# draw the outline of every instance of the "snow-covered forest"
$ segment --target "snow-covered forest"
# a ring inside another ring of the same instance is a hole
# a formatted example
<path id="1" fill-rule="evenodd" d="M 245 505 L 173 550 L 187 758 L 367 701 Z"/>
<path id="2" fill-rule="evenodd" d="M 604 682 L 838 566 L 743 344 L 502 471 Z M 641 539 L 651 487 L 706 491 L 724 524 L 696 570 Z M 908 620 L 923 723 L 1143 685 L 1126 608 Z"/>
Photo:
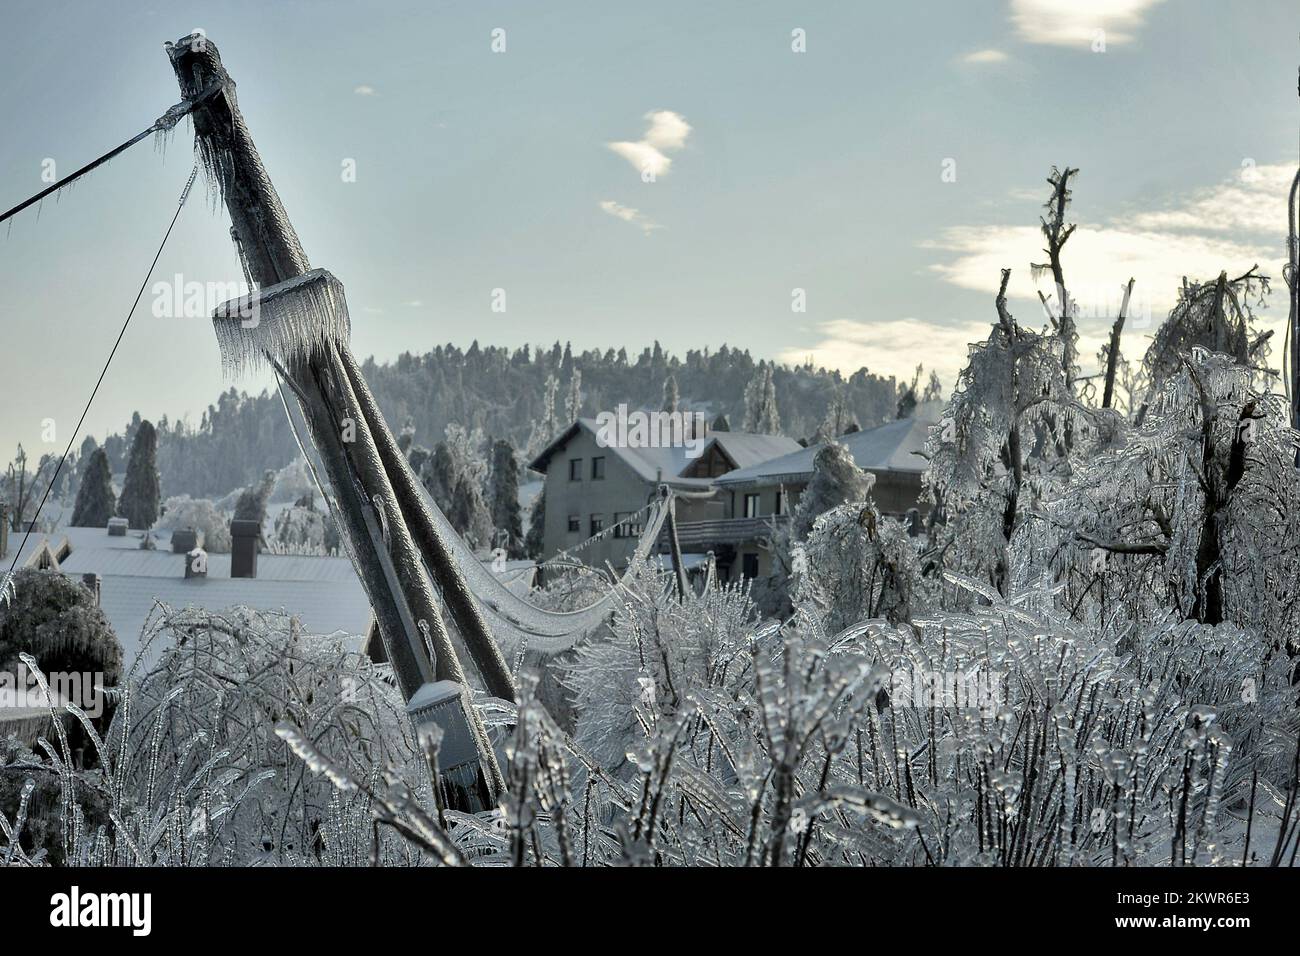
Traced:
<path id="1" fill-rule="evenodd" d="M 441 440 L 449 423 L 511 442 L 519 452 L 534 451 L 572 418 L 571 395 L 577 385 L 577 414 L 589 416 L 618 404 L 659 407 L 665 382 L 672 377 L 693 408 L 713 418 L 726 414 L 738 429 L 745 420 L 744 391 L 761 369 L 771 363 L 782 432 L 798 439 L 814 436 L 830 399 L 838 397 L 863 428 L 891 419 L 905 384 L 863 368 L 846 378 L 834 370 L 756 361 L 747 351 L 728 347 L 687 351 L 685 358 L 667 353 L 656 341 L 632 359 L 624 348 L 573 352 L 567 344 L 509 349 L 472 342 L 467 348 L 448 343 L 422 355 L 406 353 L 390 364 L 366 360 L 362 368 L 388 420 L 398 426 L 411 421 L 416 440 L 431 446 Z M 278 396 L 265 392 L 251 395 L 232 387 L 204 410 L 198 422 L 167 417 L 165 408 L 143 410 L 158 429 L 158 464 L 165 494 L 218 499 L 241 487 L 256 483 L 265 469 L 289 466 L 296 453 Z M 80 443 L 77 461 L 87 461 L 97 445 L 103 445 L 113 472 L 122 472 L 142 414 L 138 412 L 119 432 Z"/>

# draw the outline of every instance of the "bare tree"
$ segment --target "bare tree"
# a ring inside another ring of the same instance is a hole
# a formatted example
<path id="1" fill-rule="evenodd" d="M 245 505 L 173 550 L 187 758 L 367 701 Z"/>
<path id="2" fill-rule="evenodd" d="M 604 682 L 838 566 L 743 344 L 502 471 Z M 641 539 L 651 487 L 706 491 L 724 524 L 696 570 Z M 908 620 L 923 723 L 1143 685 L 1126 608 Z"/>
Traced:
<path id="1" fill-rule="evenodd" d="M 12 507 L 10 518 L 10 529 L 16 532 L 24 530 L 24 525 L 29 518 L 27 513 L 34 500 L 33 495 L 40 481 L 40 477 L 50 459 L 44 459 L 39 463 L 34 474 L 29 475 L 27 468 L 28 456 L 20 443 L 14 459 L 7 467 L 6 486 L 6 495 Z"/>
<path id="2" fill-rule="evenodd" d="M 1072 395 L 1077 374 L 1077 331 L 1070 297 L 1065 281 L 1061 259 L 1062 250 L 1075 230 L 1077 224 L 1064 222 L 1071 195 L 1068 181 L 1080 171 L 1067 166 L 1063 171 L 1053 167 L 1047 181 L 1052 187 L 1052 194 L 1045 206 L 1048 215 L 1040 218 L 1040 227 L 1047 244 L 1048 263 L 1031 265 L 1034 271 L 1051 270 L 1056 293 L 1059 315 L 1053 315 L 1045 297 L 1043 302 L 1055 331 L 1063 343 L 1062 366 L 1065 375 L 1067 389 Z"/>

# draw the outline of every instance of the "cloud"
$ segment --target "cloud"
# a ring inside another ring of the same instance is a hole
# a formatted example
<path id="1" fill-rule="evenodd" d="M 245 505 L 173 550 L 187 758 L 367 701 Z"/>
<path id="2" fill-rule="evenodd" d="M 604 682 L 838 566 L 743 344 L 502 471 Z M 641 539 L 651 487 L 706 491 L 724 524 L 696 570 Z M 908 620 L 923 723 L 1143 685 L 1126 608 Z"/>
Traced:
<path id="1" fill-rule="evenodd" d="M 647 113 L 645 119 L 649 121 L 649 127 L 642 139 L 635 141 L 619 141 L 607 143 L 608 148 L 625 159 L 639 172 L 648 173 L 656 177 L 667 173 L 672 163 L 671 158 L 665 155 L 665 151 L 676 151 L 682 149 L 692 128 L 680 115 L 672 111 L 660 110 Z"/>
<path id="2" fill-rule="evenodd" d="M 377 96 L 378 92 L 374 87 L 363 84 L 354 88 L 354 94 L 362 96 Z"/>
<path id="3" fill-rule="evenodd" d="M 1149 329 L 1172 308 L 1184 276 L 1194 280 L 1213 279 L 1222 269 L 1238 275 L 1259 262 L 1266 271 L 1276 251 L 1270 244 L 1237 241 L 1202 235 L 1137 230 L 1121 225 L 1080 223 L 1063 254 L 1067 286 L 1075 302 L 1081 335 L 1101 337 L 1122 301 L 1121 286 L 1131 276 L 1136 282 L 1129 313 L 1133 330 Z M 1054 303 L 1051 275 L 1035 276 L 1029 264 L 1044 261 L 1043 239 L 1037 226 L 959 226 L 946 229 L 939 240 L 924 245 L 956 254 L 954 260 L 930 266 L 934 273 L 955 286 L 987 294 L 990 310 L 1002 267 L 1013 269 L 1008 296 L 1018 301 L 1017 309 L 1029 302 L 1033 313 L 1016 315 L 1027 326 L 1037 326 L 1046 321 L 1037 297 L 1039 290 Z"/>
<path id="4" fill-rule="evenodd" d="M 1274 235 L 1286 229 L 1285 200 L 1295 174 L 1295 165 L 1285 163 L 1258 165 L 1251 159 L 1243 160 L 1240 172 L 1216 186 L 1200 190 L 1181 206 L 1142 213 L 1128 221 L 1137 228 L 1165 230 L 1169 229 L 1213 232 L 1249 232 Z"/>
<path id="5" fill-rule="evenodd" d="M 1235 276 L 1258 264 L 1262 272 L 1275 278 L 1281 275 L 1286 198 L 1294 170 L 1285 164 L 1249 166 L 1220 184 L 1191 193 L 1184 201 L 1159 209 L 1130 213 L 1098 222 L 1080 222 L 1064 251 L 1065 280 L 1076 305 L 1083 355 L 1099 348 L 1122 301 L 1122 285 L 1132 276 L 1136 281 L 1129 309 L 1129 328 L 1139 335 L 1150 334 L 1176 302 L 1183 280 L 1211 280 L 1224 270 Z M 1047 320 L 1037 296 L 1040 290 L 1056 306 L 1051 274 L 1035 276 L 1029 265 L 1047 260 L 1039 227 L 1030 225 L 952 226 L 921 246 L 950 253 L 951 259 L 930 265 L 930 270 L 949 284 L 985 294 L 991 304 L 1002 267 L 1013 269 L 1009 290 L 1018 319 L 1027 326 L 1039 326 Z"/>
<path id="6" fill-rule="evenodd" d="M 1147 12 L 1163 0 L 1090 0 L 1086 4 L 1075 0 L 1010 0 L 1010 19 L 1020 39 L 1031 43 L 1090 49 L 1098 30 L 1103 30 L 1107 47 L 1131 42 L 1145 22 Z"/>
<path id="7" fill-rule="evenodd" d="M 811 348 L 787 348 L 777 356 L 783 362 L 800 365 L 810 357 L 814 364 L 847 372 L 866 367 L 876 373 L 909 380 L 919 360 L 924 360 L 927 369 L 933 369 L 946 381 L 953 381 L 965 362 L 968 344 L 986 339 L 990 330 L 990 322 L 975 321 L 955 324 L 938 324 L 911 317 L 898 319 L 869 321 L 839 319 L 819 323 L 816 328 L 820 338 Z"/>
<path id="8" fill-rule="evenodd" d="M 962 57 L 962 62 L 973 65 L 988 65 L 1005 63 L 1009 58 L 1005 52 L 995 49 L 984 49 L 969 53 Z"/>
<path id="9" fill-rule="evenodd" d="M 663 110 L 650 112 L 646 117 L 651 123 L 644 138 L 647 143 L 660 150 L 678 150 L 684 147 L 686 139 L 691 131 L 691 126 L 678 114 L 672 111 Z"/>
<path id="10" fill-rule="evenodd" d="M 671 159 L 645 141 L 635 142 L 613 142 L 608 144 L 610 149 L 625 159 L 637 170 L 657 177 L 666 173 L 671 165 Z"/>
<path id="11" fill-rule="evenodd" d="M 599 207 L 608 214 L 630 224 L 638 226 L 647 235 L 652 231 L 663 227 L 644 216 L 638 209 L 622 205 L 612 200 L 604 200 L 599 203 Z"/>

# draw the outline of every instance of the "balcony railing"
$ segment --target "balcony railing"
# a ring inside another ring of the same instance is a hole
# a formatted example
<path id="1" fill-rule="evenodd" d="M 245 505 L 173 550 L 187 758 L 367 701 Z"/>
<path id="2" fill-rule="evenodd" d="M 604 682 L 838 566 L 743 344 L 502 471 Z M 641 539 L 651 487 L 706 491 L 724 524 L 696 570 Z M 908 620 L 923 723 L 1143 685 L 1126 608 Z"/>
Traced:
<path id="1" fill-rule="evenodd" d="M 727 545 L 734 546 L 769 538 L 779 529 L 790 522 L 789 514 L 742 518 L 715 519 L 677 523 L 679 544 L 684 552 L 697 552 L 711 550 Z M 659 536 L 658 549 L 665 551 L 669 548 L 666 530 Z"/>

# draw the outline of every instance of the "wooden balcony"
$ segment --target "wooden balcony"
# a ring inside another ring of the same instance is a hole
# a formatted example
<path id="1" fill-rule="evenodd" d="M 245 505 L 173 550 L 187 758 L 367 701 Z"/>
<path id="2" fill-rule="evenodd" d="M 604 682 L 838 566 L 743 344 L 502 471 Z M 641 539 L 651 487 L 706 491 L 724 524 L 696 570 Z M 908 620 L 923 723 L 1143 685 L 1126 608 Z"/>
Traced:
<path id="1" fill-rule="evenodd" d="M 772 537 L 776 531 L 789 523 L 791 515 L 783 514 L 746 518 L 733 518 L 678 522 L 678 539 L 683 552 L 696 552 L 717 551 L 724 547 L 734 547 Z M 657 550 L 665 551 L 669 549 L 667 531 L 659 535 Z"/>

